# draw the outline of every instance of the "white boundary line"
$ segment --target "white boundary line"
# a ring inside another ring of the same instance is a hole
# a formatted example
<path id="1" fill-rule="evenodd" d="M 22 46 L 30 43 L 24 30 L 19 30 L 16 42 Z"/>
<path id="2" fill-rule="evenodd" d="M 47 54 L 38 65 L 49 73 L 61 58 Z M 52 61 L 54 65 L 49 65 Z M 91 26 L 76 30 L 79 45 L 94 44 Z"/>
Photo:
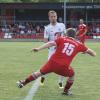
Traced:
<path id="1" fill-rule="evenodd" d="M 33 98 L 33 97 L 37 91 L 40 85 L 40 78 L 38 78 L 32 86 L 27 95 L 24 99 L 25 100 L 32 100 Z"/>

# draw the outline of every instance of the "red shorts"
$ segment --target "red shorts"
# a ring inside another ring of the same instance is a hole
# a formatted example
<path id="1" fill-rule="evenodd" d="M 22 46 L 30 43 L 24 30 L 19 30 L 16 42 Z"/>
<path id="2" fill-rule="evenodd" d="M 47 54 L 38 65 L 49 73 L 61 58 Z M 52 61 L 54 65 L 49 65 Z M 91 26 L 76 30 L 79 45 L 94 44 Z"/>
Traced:
<path id="1" fill-rule="evenodd" d="M 50 60 L 40 69 L 40 72 L 43 74 L 45 74 L 53 72 L 59 75 L 67 77 L 72 77 L 74 75 L 74 71 L 72 67 L 64 65 L 61 65 L 54 61 Z"/>

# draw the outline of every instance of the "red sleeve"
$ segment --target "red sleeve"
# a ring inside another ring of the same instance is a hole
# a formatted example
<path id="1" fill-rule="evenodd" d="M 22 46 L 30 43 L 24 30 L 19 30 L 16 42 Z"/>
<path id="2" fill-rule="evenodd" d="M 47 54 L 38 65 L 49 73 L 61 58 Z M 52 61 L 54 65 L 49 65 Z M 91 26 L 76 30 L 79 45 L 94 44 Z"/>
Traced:
<path id="1" fill-rule="evenodd" d="M 79 50 L 80 52 L 84 52 L 88 50 L 88 49 L 85 45 L 81 44 L 80 43 Z"/>
<path id="2" fill-rule="evenodd" d="M 55 41 L 57 46 L 59 46 L 60 43 L 62 39 L 61 37 L 57 38 Z"/>
<path id="3" fill-rule="evenodd" d="M 87 29 L 87 27 L 88 26 L 84 25 L 84 29 Z"/>

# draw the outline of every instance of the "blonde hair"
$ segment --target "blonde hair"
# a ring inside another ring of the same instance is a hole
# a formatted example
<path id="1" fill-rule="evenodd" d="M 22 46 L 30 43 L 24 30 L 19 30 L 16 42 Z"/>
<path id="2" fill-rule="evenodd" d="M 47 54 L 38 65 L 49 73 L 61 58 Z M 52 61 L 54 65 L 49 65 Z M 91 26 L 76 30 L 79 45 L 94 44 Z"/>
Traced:
<path id="1" fill-rule="evenodd" d="M 57 12 L 53 10 L 50 10 L 48 13 L 48 17 L 50 14 L 54 14 L 54 12 L 57 16 Z"/>

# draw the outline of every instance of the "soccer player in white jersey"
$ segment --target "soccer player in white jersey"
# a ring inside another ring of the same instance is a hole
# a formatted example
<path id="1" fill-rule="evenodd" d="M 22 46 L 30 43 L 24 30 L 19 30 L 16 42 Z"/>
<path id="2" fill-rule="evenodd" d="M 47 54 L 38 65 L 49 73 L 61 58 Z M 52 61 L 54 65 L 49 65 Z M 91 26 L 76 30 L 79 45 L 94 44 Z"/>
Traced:
<path id="1" fill-rule="evenodd" d="M 55 40 L 55 35 L 56 33 L 60 33 L 61 35 L 62 36 L 63 36 L 65 31 L 66 31 L 65 27 L 66 26 L 62 23 L 57 22 L 57 14 L 54 10 L 50 10 L 48 13 L 48 18 L 49 16 L 50 25 L 49 23 L 46 27 L 45 25 L 44 36 L 44 42 L 52 41 Z M 49 48 L 48 49 L 48 61 L 52 55 L 55 51 L 55 47 L 51 47 Z M 59 76 L 59 81 L 58 82 L 59 88 L 63 88 L 63 79 L 64 77 L 63 76 Z M 45 78 L 45 76 L 42 76 L 41 79 L 41 85 L 43 85 Z"/>

